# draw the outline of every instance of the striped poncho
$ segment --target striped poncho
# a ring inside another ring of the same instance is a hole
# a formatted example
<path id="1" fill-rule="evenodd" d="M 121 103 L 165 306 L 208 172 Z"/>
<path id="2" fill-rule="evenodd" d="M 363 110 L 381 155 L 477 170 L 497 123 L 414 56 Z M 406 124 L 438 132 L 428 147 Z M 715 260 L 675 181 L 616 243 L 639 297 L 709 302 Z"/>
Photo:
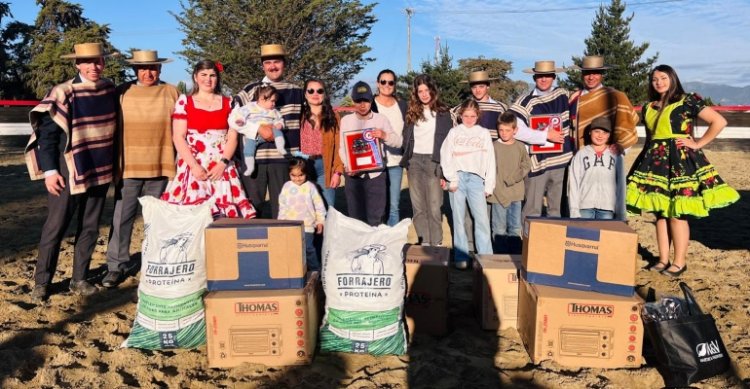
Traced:
<path id="1" fill-rule="evenodd" d="M 506 104 L 490 99 L 486 101 L 475 101 L 478 103 L 481 114 L 477 124 L 489 130 L 491 137 L 493 141 L 498 139 L 497 122 L 500 115 L 509 109 Z M 458 112 L 460 109 L 461 105 L 459 105 L 450 109 L 451 116 L 453 120 L 453 127 L 457 126 L 460 122 Z"/>
<path id="2" fill-rule="evenodd" d="M 114 139 L 116 124 L 116 98 L 114 86 L 110 80 L 102 79 L 96 82 L 85 82 L 75 83 L 71 80 L 53 87 L 47 95 L 30 113 L 30 123 L 34 131 L 25 149 L 25 157 L 30 177 L 34 180 L 44 178 L 44 173 L 39 167 L 37 151 L 38 147 L 39 127 L 44 117 L 48 114 L 65 135 L 64 159 L 69 172 L 68 185 L 71 194 L 84 193 L 88 188 L 110 183 L 113 177 Z"/>
<path id="3" fill-rule="evenodd" d="M 574 128 L 577 149 L 581 149 L 584 145 L 584 132 L 586 128 L 595 119 L 602 116 L 611 118 L 614 142 L 618 144 L 624 149 L 630 147 L 636 143 L 638 139 L 636 128 L 639 118 L 627 96 L 623 92 L 607 87 L 602 87 L 588 93 L 576 92 L 570 97 L 570 115 Z"/>
<path id="4" fill-rule="evenodd" d="M 562 122 L 562 133 L 565 137 L 563 144 L 563 151 L 558 153 L 535 154 L 531 155 L 531 169 L 529 175 L 531 177 L 540 175 L 547 170 L 565 168 L 572 157 L 572 142 L 570 138 L 570 127 L 568 93 L 565 89 L 560 88 L 556 88 L 546 95 L 534 96 L 532 92 L 522 96 L 509 108 L 528 126 L 530 125 L 530 118 L 535 115 L 560 115 Z"/>
<path id="5" fill-rule="evenodd" d="M 252 101 L 252 97 L 257 87 L 264 85 L 272 85 L 278 92 L 278 97 L 276 103 L 276 108 L 281 114 L 284 121 L 285 127 L 282 131 L 284 135 L 286 143 L 286 147 L 290 152 L 299 151 L 300 145 L 300 117 L 302 104 L 304 100 L 304 95 L 301 88 L 291 83 L 283 81 L 277 82 L 265 82 L 261 81 L 246 85 L 233 99 L 232 107 L 243 106 Z M 256 152 L 256 163 L 282 163 L 287 164 L 288 162 L 276 149 L 274 142 L 269 142 L 258 145 Z"/>

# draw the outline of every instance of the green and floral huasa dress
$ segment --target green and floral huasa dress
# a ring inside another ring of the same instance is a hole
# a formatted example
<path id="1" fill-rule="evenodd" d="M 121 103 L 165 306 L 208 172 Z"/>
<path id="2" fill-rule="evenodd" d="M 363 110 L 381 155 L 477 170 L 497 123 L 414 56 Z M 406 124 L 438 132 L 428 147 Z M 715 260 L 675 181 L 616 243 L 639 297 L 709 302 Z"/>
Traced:
<path id="1" fill-rule="evenodd" d="M 698 114 L 706 105 L 698 94 L 686 94 L 680 101 L 667 105 L 661 114 L 653 106 L 653 102 L 643 106 L 643 122 L 650 137 L 642 152 L 635 162 L 628 177 L 626 203 L 630 212 L 646 211 L 670 218 L 688 216 L 703 217 L 708 216 L 709 210 L 724 207 L 736 202 L 739 198 L 738 192 L 725 183 L 700 149 L 695 150 L 677 146 L 676 139 L 692 136 L 695 122 Z"/>

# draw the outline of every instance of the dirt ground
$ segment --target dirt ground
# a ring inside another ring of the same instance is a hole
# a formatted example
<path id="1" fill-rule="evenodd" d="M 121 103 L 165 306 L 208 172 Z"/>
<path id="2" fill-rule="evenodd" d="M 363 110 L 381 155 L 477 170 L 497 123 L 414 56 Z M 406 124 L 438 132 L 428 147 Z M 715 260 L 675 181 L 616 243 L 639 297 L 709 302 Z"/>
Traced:
<path id="1" fill-rule="evenodd" d="M 245 365 L 230 369 L 207 368 L 206 349 L 153 351 L 118 348 L 129 333 L 135 315 L 137 278 L 131 277 L 115 290 L 104 289 L 89 298 L 76 297 L 67 291 L 71 270 L 73 235 L 65 237 L 50 300 L 42 305 L 32 304 L 29 297 L 40 231 L 46 215 L 46 196 L 41 182 L 30 182 L 19 153 L 6 150 L 0 157 L 0 282 L 0 386 L 4 388 L 108 388 L 131 387 L 158 388 L 513 388 L 655 388 L 663 386 L 662 378 L 651 364 L 637 369 L 569 369 L 550 362 L 532 365 L 516 331 L 510 328 L 499 333 L 481 331 L 473 313 L 470 271 L 450 270 L 450 303 L 451 333 L 443 338 L 416 336 L 408 355 L 379 357 L 349 354 L 318 355 L 310 366 L 276 368 L 259 365 Z M 730 207 L 715 211 L 710 218 L 690 221 L 689 269 L 682 278 L 692 287 L 704 309 L 713 314 L 731 356 L 733 371 L 695 384 L 695 388 L 738 388 L 750 385 L 750 281 L 750 171 L 750 153 L 708 150 L 707 155 L 718 168 L 723 178 L 741 193 L 742 199 Z M 638 232 L 642 267 L 653 261 L 657 254 L 653 216 L 630 218 L 629 224 Z M 112 210 L 112 203 L 107 206 L 89 276 L 98 283 L 105 272 L 105 250 Z M 643 270 L 637 274 L 638 290 L 642 294 L 650 287 L 663 294 L 678 294 L 677 280 Z M 143 231 L 140 220 L 136 226 L 132 253 L 138 252 Z M 635 149 L 627 158 L 630 162 L 636 154 Z M 411 214 L 406 201 L 404 214 Z"/>

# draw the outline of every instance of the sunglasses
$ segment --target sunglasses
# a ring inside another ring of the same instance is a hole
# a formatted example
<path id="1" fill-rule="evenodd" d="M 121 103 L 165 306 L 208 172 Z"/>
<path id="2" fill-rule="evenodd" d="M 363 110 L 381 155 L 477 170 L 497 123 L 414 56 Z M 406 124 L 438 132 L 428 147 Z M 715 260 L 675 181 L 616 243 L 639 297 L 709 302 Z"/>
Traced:
<path id="1" fill-rule="evenodd" d="M 381 80 L 378 82 L 382 85 L 386 85 L 393 86 L 395 85 L 395 81 L 391 80 Z"/>
<path id="2" fill-rule="evenodd" d="M 322 95 L 326 92 L 325 91 L 323 88 L 315 89 L 310 88 L 309 90 L 308 88 L 306 92 L 311 95 L 316 93 Z"/>

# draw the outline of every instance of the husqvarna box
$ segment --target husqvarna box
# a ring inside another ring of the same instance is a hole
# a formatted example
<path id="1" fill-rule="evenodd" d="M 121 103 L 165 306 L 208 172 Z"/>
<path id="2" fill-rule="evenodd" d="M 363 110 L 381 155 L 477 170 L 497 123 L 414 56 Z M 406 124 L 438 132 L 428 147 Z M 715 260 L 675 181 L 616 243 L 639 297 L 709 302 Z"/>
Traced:
<path id="1" fill-rule="evenodd" d="M 407 284 L 406 300 L 404 310 L 410 338 L 416 333 L 440 336 L 448 334 L 448 266 L 450 251 L 447 247 L 408 245 L 406 249 L 405 262 L 405 268 Z"/>
<path id="2" fill-rule="evenodd" d="M 615 368 L 639 368 L 642 362 L 642 343 L 644 330 L 640 316 L 640 310 L 643 302 L 638 295 L 630 296 L 619 296 L 539 285 L 530 284 L 521 277 L 519 285 L 519 304 L 518 331 L 532 362 L 537 364 L 545 360 L 553 360 L 561 365 L 574 367 Z"/>
<path id="3" fill-rule="evenodd" d="M 635 276 L 637 269 L 637 252 L 638 236 L 625 222 L 582 219 L 537 218 L 530 217 L 525 220 L 523 231 L 523 275 L 530 283 L 627 296 L 634 295 Z"/>
<path id="4" fill-rule="evenodd" d="M 516 328 L 517 323 L 518 291 L 518 269 L 521 264 L 521 255 L 479 255 L 474 263 L 474 269 L 473 290 L 475 310 L 482 329 L 489 330 L 501 330 L 507 328 Z"/>
<path id="5" fill-rule="evenodd" d="M 302 221 L 270 220 L 266 219 L 248 220 L 232 218 L 223 218 L 212 223 L 205 231 L 207 286 L 209 291 L 230 290 L 291 289 L 304 287 L 304 275 L 306 271 L 305 255 L 304 226 Z"/>
<path id="6" fill-rule="evenodd" d="M 319 299 L 318 272 L 312 272 L 304 289 L 241 291 L 226 291 L 210 292 L 204 299 L 206 316 L 207 350 L 209 367 L 229 368 L 245 362 L 263 364 L 269 366 L 280 366 L 309 364 L 312 360 L 316 347 L 319 319 Z"/>

